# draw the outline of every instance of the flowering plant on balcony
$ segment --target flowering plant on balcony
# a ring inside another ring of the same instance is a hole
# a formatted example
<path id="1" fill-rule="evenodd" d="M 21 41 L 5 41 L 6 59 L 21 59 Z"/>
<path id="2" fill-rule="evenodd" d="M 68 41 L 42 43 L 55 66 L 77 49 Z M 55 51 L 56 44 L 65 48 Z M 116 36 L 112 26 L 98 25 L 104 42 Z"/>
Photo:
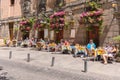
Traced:
<path id="1" fill-rule="evenodd" d="M 100 4 L 97 3 L 99 2 L 92 1 L 85 4 L 88 6 L 84 9 L 86 9 L 86 11 L 80 14 L 80 24 L 84 24 L 87 25 L 87 28 L 91 28 L 92 26 L 96 26 L 101 27 L 103 22 L 103 17 L 102 19 L 103 11 L 101 8 Z"/>
<path id="2" fill-rule="evenodd" d="M 50 19 L 49 18 L 46 18 L 42 19 L 38 19 L 36 20 L 34 25 L 34 29 L 41 29 L 48 28 L 50 25 Z"/>
<path id="3" fill-rule="evenodd" d="M 101 16 L 102 16 L 103 12 L 103 10 L 97 10 L 97 11 L 83 12 L 80 16 L 80 18 L 81 22 L 86 23 L 98 23 L 102 21 L 103 20 Z"/>
<path id="4" fill-rule="evenodd" d="M 34 19 L 32 18 L 28 19 L 22 19 L 22 21 L 20 21 L 20 27 L 21 31 L 26 32 L 30 31 L 31 30 L 34 23 Z"/>
<path id="5" fill-rule="evenodd" d="M 58 31 L 64 28 L 65 24 L 65 22 L 64 18 L 65 12 L 63 11 L 59 12 L 57 12 L 50 16 L 50 28 L 53 30 L 58 30 Z"/>

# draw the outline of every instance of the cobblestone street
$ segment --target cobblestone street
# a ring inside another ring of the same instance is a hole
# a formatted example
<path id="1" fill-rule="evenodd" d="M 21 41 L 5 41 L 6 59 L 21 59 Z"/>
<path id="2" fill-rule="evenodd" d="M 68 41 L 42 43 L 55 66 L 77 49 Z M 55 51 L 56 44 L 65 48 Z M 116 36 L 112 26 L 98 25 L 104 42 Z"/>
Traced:
<path id="1" fill-rule="evenodd" d="M 105 65 L 99 62 L 95 62 L 89 61 L 88 64 L 88 72 L 86 73 L 82 72 L 83 68 L 84 70 L 84 65 L 82 59 L 83 58 L 73 58 L 72 55 L 66 54 L 61 54 L 55 53 L 57 54 L 52 54 L 49 52 L 44 52 L 32 50 L 29 48 L 18 48 L 20 47 L 14 48 L 9 48 L 5 47 L 7 48 L 1 48 L 0 51 L 0 64 L 7 72 L 8 70 L 8 75 L 13 77 L 16 80 L 52 80 L 119 80 L 120 77 L 119 76 L 120 71 L 119 68 L 120 64 L 115 62 L 112 64 Z M 31 58 L 30 62 L 27 62 L 26 60 L 28 52 L 29 53 L 31 54 Z M 51 62 L 53 55 L 55 58 L 55 63 L 53 67 L 51 67 Z M 9 59 L 9 52 L 12 51 L 12 57 L 13 58 Z M 11 80 L 13 80 L 12 78 Z"/>

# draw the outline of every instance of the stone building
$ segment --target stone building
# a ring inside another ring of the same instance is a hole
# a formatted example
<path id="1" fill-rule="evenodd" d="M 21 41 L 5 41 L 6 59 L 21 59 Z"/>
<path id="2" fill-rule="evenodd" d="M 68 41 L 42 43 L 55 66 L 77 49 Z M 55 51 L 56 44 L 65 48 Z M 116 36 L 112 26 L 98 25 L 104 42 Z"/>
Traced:
<path id="1" fill-rule="evenodd" d="M 102 45 L 108 42 L 111 42 L 113 37 L 119 35 L 119 29 L 120 31 L 117 21 L 117 19 L 113 16 L 114 10 L 111 6 L 114 0 L 101 0 L 102 6 L 104 10 L 104 14 L 103 17 L 104 21 L 103 25 L 102 34 L 98 34 L 100 33 L 98 31 L 94 31 L 89 34 L 88 30 L 87 32 L 84 24 L 79 24 L 80 14 L 84 11 L 85 5 L 86 0 L 0 0 L 0 22 L 1 26 L 0 33 L 0 38 L 7 38 L 11 40 L 15 37 L 16 38 L 20 38 L 20 36 L 22 36 L 18 30 L 16 35 L 14 35 L 16 27 L 19 28 L 19 24 L 18 23 L 23 16 L 38 16 L 44 11 L 47 15 L 53 14 L 55 8 L 58 9 L 59 7 L 59 3 L 63 3 L 63 6 L 59 9 L 66 12 L 65 17 L 65 21 L 68 22 L 72 22 L 70 21 L 74 20 L 74 25 L 69 25 L 69 27 L 68 29 L 64 29 L 59 32 L 56 32 L 46 29 L 38 31 L 35 31 L 31 32 L 32 36 L 31 37 L 48 39 L 52 40 L 56 40 L 65 39 L 72 41 L 77 42 L 84 45 L 88 43 L 89 39 L 93 38 L 96 44 L 98 45 Z M 25 1 L 27 1 L 29 2 L 25 4 Z M 26 6 L 28 7 L 25 7 Z M 29 13 L 31 14 L 28 14 Z M 90 37 L 91 36 L 93 37 Z"/>
<path id="2" fill-rule="evenodd" d="M 15 37 L 18 33 L 16 33 L 16 31 L 18 27 L 18 21 L 20 20 L 21 14 L 21 10 L 19 2 L 20 4 L 20 0 L 0 0 L 0 38 L 4 39 L 8 39 L 12 40 L 14 36 Z M 14 35 L 15 32 L 16 35 Z"/>
<path id="3" fill-rule="evenodd" d="M 119 32 L 118 18 L 117 20 L 115 16 L 113 16 L 114 12 L 114 10 L 112 6 L 112 5 L 115 0 L 101 0 L 102 8 L 104 9 L 104 13 L 103 17 L 104 21 L 103 24 L 103 28 L 101 33 L 100 35 L 98 31 L 94 31 L 90 33 L 92 34 L 88 34 L 88 31 L 86 31 L 85 26 L 86 25 L 79 24 L 79 21 L 80 15 L 84 10 L 85 5 L 84 5 L 86 1 L 87 0 L 64 0 L 66 4 L 65 5 L 63 9 L 67 12 L 69 13 L 67 14 L 66 15 L 66 21 L 70 21 L 71 20 L 71 16 L 68 14 L 72 12 L 72 16 L 75 22 L 74 21 L 74 26 L 69 26 L 71 27 L 67 30 L 64 30 L 63 33 L 63 38 L 66 39 L 71 40 L 77 42 L 81 44 L 85 44 L 88 43 L 89 39 L 92 38 L 93 38 L 96 44 L 99 45 L 104 45 L 104 44 L 109 42 L 113 42 L 112 38 L 116 36 L 118 36 L 120 31 Z M 50 10 L 54 8 L 55 0 L 48 0 L 47 4 L 47 8 Z M 119 5 L 119 2 L 118 3 Z M 91 36 L 93 37 L 90 37 Z"/>

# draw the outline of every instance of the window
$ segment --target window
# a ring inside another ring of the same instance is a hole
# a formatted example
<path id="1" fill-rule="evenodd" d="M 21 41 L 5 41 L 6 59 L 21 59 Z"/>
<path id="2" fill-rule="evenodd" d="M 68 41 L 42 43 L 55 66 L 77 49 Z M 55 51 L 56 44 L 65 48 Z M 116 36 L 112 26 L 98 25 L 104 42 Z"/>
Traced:
<path id="1" fill-rule="evenodd" d="M 15 1 L 16 0 L 10 0 L 11 2 L 11 6 L 14 5 Z"/>

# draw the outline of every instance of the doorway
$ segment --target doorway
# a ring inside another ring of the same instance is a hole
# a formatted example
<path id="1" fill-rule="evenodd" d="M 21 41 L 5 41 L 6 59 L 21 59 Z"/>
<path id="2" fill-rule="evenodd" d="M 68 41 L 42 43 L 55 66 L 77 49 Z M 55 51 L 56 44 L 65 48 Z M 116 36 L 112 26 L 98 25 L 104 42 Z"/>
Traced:
<path id="1" fill-rule="evenodd" d="M 14 36 L 13 37 L 14 33 L 13 35 L 13 30 L 14 22 L 10 22 L 9 25 L 9 31 L 10 41 L 12 41 Z"/>
<path id="2" fill-rule="evenodd" d="M 91 27 L 94 29 L 87 31 L 87 43 L 89 43 L 89 40 L 92 39 L 93 39 L 93 40 L 96 45 L 97 48 L 99 45 L 99 27 L 95 26 L 96 27 Z"/>
<path id="3" fill-rule="evenodd" d="M 24 31 L 22 34 L 22 38 L 23 40 L 28 39 L 29 39 L 29 31 Z"/>
<path id="4" fill-rule="evenodd" d="M 44 30 L 39 30 L 38 33 L 38 39 L 42 39 L 40 38 L 44 39 Z"/>
<path id="5" fill-rule="evenodd" d="M 56 43 L 60 42 L 61 39 L 63 39 L 63 29 L 56 32 L 56 37 L 55 42 L 58 42 Z"/>

